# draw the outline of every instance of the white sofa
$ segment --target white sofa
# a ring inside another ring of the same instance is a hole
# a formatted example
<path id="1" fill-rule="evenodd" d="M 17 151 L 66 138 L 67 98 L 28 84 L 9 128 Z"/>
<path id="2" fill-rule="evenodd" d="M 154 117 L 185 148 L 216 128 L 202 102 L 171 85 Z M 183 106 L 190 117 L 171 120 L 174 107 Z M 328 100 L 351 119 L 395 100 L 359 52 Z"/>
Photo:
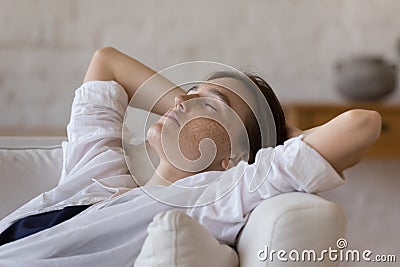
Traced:
<path id="1" fill-rule="evenodd" d="M 300 261 L 294 262 L 290 260 L 287 262 L 279 260 L 275 252 L 273 261 L 269 258 L 265 260 L 266 252 L 283 250 L 288 253 L 293 250 L 300 251 L 314 249 L 319 257 L 321 251 L 330 247 L 337 250 L 336 241 L 344 236 L 345 228 L 345 219 L 339 206 L 316 195 L 296 192 L 279 195 L 264 201 L 252 212 L 246 225 L 243 229 L 238 239 L 236 248 L 239 256 L 240 266 L 244 267 L 267 266 L 338 266 L 340 262 L 332 261 L 326 256 L 324 261 Z M 53 187 L 57 184 L 61 168 L 62 160 L 61 142 L 66 137 L 0 137 L 0 169 L 1 173 L 0 202 L 0 218 L 2 218 L 38 194 Z M 201 255 L 200 260 L 204 260 L 219 254 L 212 253 L 208 255 Z M 163 266 L 186 266 L 175 262 L 171 265 L 164 264 Z M 142 258 L 146 255 L 143 251 Z M 284 258 L 289 256 L 280 255 Z M 188 266 L 198 266 L 193 264 Z"/>

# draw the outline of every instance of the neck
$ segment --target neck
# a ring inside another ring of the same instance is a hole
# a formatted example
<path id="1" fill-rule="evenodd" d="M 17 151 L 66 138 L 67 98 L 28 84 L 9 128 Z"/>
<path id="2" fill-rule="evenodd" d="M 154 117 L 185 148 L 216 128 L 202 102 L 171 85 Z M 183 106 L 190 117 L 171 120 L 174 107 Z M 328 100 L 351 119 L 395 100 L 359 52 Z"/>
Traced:
<path id="1" fill-rule="evenodd" d="M 163 161 L 160 161 L 160 163 L 157 168 L 155 172 L 148 182 L 144 185 L 159 185 L 168 186 L 176 181 L 194 174 L 195 173 L 190 173 L 182 171 L 176 168 L 167 162 Z"/>

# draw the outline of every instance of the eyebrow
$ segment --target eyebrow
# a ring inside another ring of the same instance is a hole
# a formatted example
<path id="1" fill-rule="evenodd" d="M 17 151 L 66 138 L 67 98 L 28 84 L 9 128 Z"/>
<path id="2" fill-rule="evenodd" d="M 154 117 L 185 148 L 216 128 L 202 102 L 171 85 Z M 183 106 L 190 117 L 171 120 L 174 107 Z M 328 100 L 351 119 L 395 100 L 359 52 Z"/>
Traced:
<path id="1" fill-rule="evenodd" d="M 209 89 L 210 93 L 214 95 L 219 98 L 219 99 L 230 107 L 231 107 L 230 101 L 228 97 L 226 95 L 219 91 L 215 89 Z M 187 91 L 187 95 L 189 92 L 196 91 L 197 91 L 198 87 L 198 85 L 197 85 L 195 86 L 194 86 Z"/>

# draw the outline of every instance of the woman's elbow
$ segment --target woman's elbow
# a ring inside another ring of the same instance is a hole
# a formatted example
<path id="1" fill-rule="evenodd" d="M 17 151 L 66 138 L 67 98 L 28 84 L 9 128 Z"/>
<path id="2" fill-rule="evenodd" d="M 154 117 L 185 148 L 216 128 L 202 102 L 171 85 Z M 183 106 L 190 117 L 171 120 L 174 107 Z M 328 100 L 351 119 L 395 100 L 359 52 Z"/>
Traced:
<path id="1" fill-rule="evenodd" d="M 100 65 L 105 65 L 110 63 L 109 61 L 111 60 L 113 55 L 115 54 L 117 50 L 113 47 L 109 46 L 108 47 L 104 47 L 96 50 L 93 55 L 92 58 L 92 62 L 95 62 L 97 65 L 102 64 Z"/>
<path id="2" fill-rule="evenodd" d="M 94 57 L 102 57 L 109 56 L 111 54 L 115 53 L 115 51 L 117 51 L 114 47 L 110 46 L 108 46 L 106 47 L 100 48 L 96 50 L 93 56 Z"/>
<path id="3" fill-rule="evenodd" d="M 381 133 L 382 125 L 382 118 L 379 112 L 375 111 L 371 111 L 371 119 L 370 117 L 371 123 L 370 121 L 371 126 L 371 130 L 372 134 L 371 134 L 374 144 L 379 138 Z"/>
<path id="4" fill-rule="evenodd" d="M 92 57 L 91 61 L 84 78 L 84 82 L 95 80 L 114 80 L 113 71 L 111 66 L 113 54 L 118 50 L 112 47 L 105 47 L 100 49 L 96 50 Z"/>
<path id="5" fill-rule="evenodd" d="M 379 138 L 381 132 L 382 118 L 379 112 L 373 110 L 356 109 L 349 111 L 350 120 L 355 123 L 355 124 L 359 129 L 359 131 L 363 133 L 363 137 L 365 138 L 365 142 L 370 146 L 374 144 Z"/>

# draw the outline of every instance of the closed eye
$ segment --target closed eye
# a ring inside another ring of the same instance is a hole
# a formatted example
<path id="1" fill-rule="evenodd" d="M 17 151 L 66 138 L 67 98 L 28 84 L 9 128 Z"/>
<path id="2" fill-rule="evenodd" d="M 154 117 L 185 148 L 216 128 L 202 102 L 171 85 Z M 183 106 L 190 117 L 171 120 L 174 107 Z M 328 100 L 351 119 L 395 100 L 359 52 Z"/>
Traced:
<path id="1" fill-rule="evenodd" d="M 197 91 L 198 87 L 198 85 L 196 85 L 192 87 L 187 91 L 188 92 L 185 94 L 189 95 L 192 91 L 193 92 Z"/>
<path id="2" fill-rule="evenodd" d="M 215 107 L 208 103 L 205 103 L 207 104 L 205 105 L 209 107 L 215 111 L 217 111 L 217 109 Z"/>

